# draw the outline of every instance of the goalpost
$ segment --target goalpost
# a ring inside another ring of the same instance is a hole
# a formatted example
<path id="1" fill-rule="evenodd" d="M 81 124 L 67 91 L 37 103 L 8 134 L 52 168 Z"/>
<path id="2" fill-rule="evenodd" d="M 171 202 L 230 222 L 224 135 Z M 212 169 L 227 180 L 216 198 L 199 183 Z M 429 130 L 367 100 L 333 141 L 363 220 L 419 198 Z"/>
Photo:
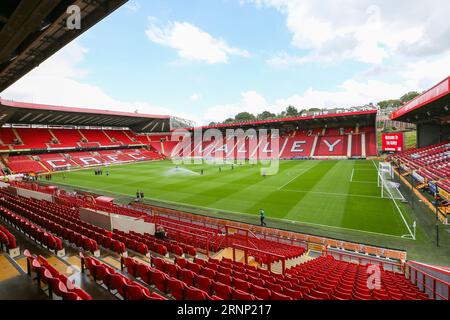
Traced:
<path id="1" fill-rule="evenodd" d="M 416 224 L 414 221 L 412 228 L 409 225 L 403 215 L 402 211 L 397 203 L 397 199 L 403 202 L 407 202 L 400 190 L 400 184 L 393 181 L 395 176 L 394 170 L 390 163 L 384 162 L 380 162 L 378 167 L 377 182 L 380 188 L 381 192 L 381 197 L 386 198 L 392 200 L 404 223 L 408 230 L 409 234 L 401 237 L 406 237 L 411 238 L 415 240 L 416 228 Z"/>
<path id="2" fill-rule="evenodd" d="M 397 200 L 406 201 L 403 195 L 399 189 L 401 184 L 394 182 L 394 171 L 390 163 L 380 162 L 379 164 L 377 182 L 378 186 L 381 190 L 381 197 L 384 198 L 396 199 Z"/>

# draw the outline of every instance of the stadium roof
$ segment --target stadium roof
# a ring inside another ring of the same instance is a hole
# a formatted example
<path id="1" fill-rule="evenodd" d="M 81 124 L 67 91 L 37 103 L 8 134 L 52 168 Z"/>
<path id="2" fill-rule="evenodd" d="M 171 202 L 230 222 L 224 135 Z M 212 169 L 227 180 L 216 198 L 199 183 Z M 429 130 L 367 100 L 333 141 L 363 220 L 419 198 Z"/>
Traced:
<path id="1" fill-rule="evenodd" d="M 395 111 L 391 115 L 391 120 L 413 123 L 423 123 L 446 124 L 450 124 L 450 76 L 433 87 Z"/>
<path id="2" fill-rule="evenodd" d="M 136 132 L 168 132 L 173 128 L 176 121 L 183 121 L 180 119 L 173 118 L 167 115 L 153 115 L 133 113 L 111 111 L 91 109 L 44 105 L 9 101 L 0 99 L 0 125 L 7 123 L 11 124 L 44 125 L 62 126 L 66 125 L 81 126 L 125 127 L 129 127 Z"/>
<path id="3" fill-rule="evenodd" d="M 49 1 L 33 0 L 0 0 L 0 93 L 74 39 L 114 11 L 129 0 L 97 0 L 93 1 L 79 0 L 53 0 Z M 80 8 L 81 18 L 81 29 L 68 30 L 66 22 L 68 17 L 67 10 L 70 5 L 76 5 Z"/>
<path id="4" fill-rule="evenodd" d="M 249 127 L 262 127 L 275 126 L 280 127 L 285 125 L 290 126 L 294 124 L 307 126 L 331 124 L 341 124 L 346 122 L 353 123 L 356 121 L 364 122 L 375 121 L 377 113 L 377 109 L 371 109 L 369 110 L 350 111 L 348 110 L 329 110 L 324 113 L 287 118 L 281 118 L 268 120 L 264 120 L 244 122 L 238 122 L 225 124 L 221 124 L 192 128 L 190 129 L 205 129 L 203 130 L 214 128 L 220 129 L 221 128 L 234 128 L 238 127 L 242 128 Z"/>

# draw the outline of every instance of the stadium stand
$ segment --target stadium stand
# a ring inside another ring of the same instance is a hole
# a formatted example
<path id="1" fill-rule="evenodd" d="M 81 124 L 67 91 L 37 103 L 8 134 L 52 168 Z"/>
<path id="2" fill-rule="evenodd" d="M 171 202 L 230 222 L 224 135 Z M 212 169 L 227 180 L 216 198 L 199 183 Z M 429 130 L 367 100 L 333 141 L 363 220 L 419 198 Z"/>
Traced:
<path id="1" fill-rule="evenodd" d="M 92 257 L 85 257 L 81 255 L 82 262 L 81 263 L 83 272 L 88 271 L 90 278 L 91 276 L 96 284 L 106 286 L 109 291 L 122 300 L 167 300 L 166 298 L 155 292 L 150 292 L 150 290 L 141 284 L 118 272 L 113 268 Z"/>
<path id="2" fill-rule="evenodd" d="M 38 256 L 32 254 L 27 250 L 25 250 L 24 255 L 27 260 L 27 273 L 32 279 L 36 276 L 38 288 L 42 284 L 46 285 L 48 289 L 50 299 L 53 299 L 55 294 L 63 300 L 92 300 L 92 297 L 85 291 L 77 286 L 65 275 L 61 273 L 48 262 L 47 259 L 40 255 Z"/>

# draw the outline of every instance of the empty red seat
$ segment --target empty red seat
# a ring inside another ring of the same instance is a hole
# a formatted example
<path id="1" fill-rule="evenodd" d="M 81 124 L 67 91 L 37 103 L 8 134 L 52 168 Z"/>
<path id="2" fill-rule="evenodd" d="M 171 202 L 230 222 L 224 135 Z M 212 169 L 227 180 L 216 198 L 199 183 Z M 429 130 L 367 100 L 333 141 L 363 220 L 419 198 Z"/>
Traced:
<path id="1" fill-rule="evenodd" d="M 187 287 L 185 290 L 185 299 L 188 300 L 205 300 L 208 298 L 208 294 L 205 292 L 201 290 L 194 287 Z"/>
<path id="2" fill-rule="evenodd" d="M 186 269 L 181 269 L 179 273 L 179 279 L 183 281 L 188 286 L 193 286 L 194 276 L 195 278 L 195 273 L 190 270 Z"/>
<path id="3" fill-rule="evenodd" d="M 231 286 L 232 280 L 231 276 L 217 272 L 216 275 L 215 281 L 225 284 L 229 286 Z"/>
<path id="4" fill-rule="evenodd" d="M 166 267 L 166 263 L 165 260 L 157 257 L 155 257 L 152 259 L 152 263 L 153 265 L 156 269 L 161 271 L 164 272 Z"/>
<path id="5" fill-rule="evenodd" d="M 166 278 L 167 280 L 166 274 L 158 270 L 154 269 L 150 269 L 150 275 L 151 283 L 159 290 L 163 292 L 165 292 L 166 288 Z"/>
<path id="6" fill-rule="evenodd" d="M 233 289 L 232 292 L 232 299 L 235 300 L 255 300 L 255 297 L 252 295 L 248 293 L 238 290 Z"/>
<path id="7" fill-rule="evenodd" d="M 196 275 L 194 281 L 196 287 L 204 291 L 209 294 L 211 294 L 211 288 L 212 280 L 206 277 L 200 275 Z"/>
<path id="8" fill-rule="evenodd" d="M 130 284 L 125 284 L 124 289 L 125 297 L 123 297 L 127 300 L 143 300 L 144 298 L 144 296 L 143 289 L 139 286 L 134 283 Z"/>
<path id="9" fill-rule="evenodd" d="M 177 279 L 168 277 L 167 282 L 167 292 L 171 294 L 176 300 L 180 300 L 184 299 L 184 294 L 186 286 L 187 287 L 185 283 Z"/>
<path id="10" fill-rule="evenodd" d="M 271 293 L 271 300 L 291 300 L 293 299 L 289 296 L 273 291 Z"/>
<path id="11" fill-rule="evenodd" d="M 250 289 L 251 285 L 250 283 L 241 279 L 235 278 L 233 278 L 232 282 L 232 286 L 235 288 L 244 292 L 246 292 L 250 293 Z"/>
<path id="12" fill-rule="evenodd" d="M 232 292 L 232 287 L 229 286 L 222 283 L 217 282 L 213 282 L 211 286 L 212 292 L 217 296 L 224 300 L 230 300 Z"/>
<path id="13" fill-rule="evenodd" d="M 256 297 L 263 300 L 269 300 L 271 295 L 271 293 L 269 289 L 265 288 L 252 284 L 251 287 L 251 293 Z M 236 289 L 238 289 L 237 287 Z"/>
<path id="14" fill-rule="evenodd" d="M 110 289 L 114 291 L 115 289 L 119 295 L 124 298 L 125 296 L 125 284 L 127 283 L 126 278 L 121 275 L 116 273 L 111 276 L 111 284 Z"/>

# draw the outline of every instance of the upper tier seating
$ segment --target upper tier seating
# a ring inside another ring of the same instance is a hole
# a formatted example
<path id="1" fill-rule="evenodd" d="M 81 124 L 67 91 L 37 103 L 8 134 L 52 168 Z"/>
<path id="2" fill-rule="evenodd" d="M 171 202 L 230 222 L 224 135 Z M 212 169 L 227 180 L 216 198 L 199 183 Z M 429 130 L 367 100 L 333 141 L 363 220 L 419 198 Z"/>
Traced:
<path id="1" fill-rule="evenodd" d="M 125 145 L 130 145 L 140 143 L 130 139 L 133 138 L 133 134 L 130 131 L 116 130 L 105 130 L 104 133 L 110 137 L 112 139 Z"/>
<path id="2" fill-rule="evenodd" d="M 16 140 L 18 140 L 14 132 L 11 128 L 0 128 L 0 139 L 4 145 L 12 145 L 17 144 L 14 142 L 19 142 Z"/>
<path id="3" fill-rule="evenodd" d="M 83 135 L 88 141 L 89 142 L 97 142 L 102 146 L 122 145 L 121 144 L 120 142 L 114 142 L 107 136 L 103 130 L 89 130 L 83 129 L 79 131 L 83 134 Z"/>
<path id="4" fill-rule="evenodd" d="M 79 131 L 74 129 L 51 129 L 51 131 L 55 136 L 59 142 L 60 143 L 53 146 L 58 147 L 77 147 L 82 140 L 82 137 Z M 97 145 L 98 147 L 98 142 Z"/>
<path id="5" fill-rule="evenodd" d="M 51 142 L 52 142 L 53 138 L 48 129 L 29 129 L 17 128 L 16 131 L 19 135 L 24 145 L 22 146 L 13 147 L 16 149 L 46 149 Z"/>

